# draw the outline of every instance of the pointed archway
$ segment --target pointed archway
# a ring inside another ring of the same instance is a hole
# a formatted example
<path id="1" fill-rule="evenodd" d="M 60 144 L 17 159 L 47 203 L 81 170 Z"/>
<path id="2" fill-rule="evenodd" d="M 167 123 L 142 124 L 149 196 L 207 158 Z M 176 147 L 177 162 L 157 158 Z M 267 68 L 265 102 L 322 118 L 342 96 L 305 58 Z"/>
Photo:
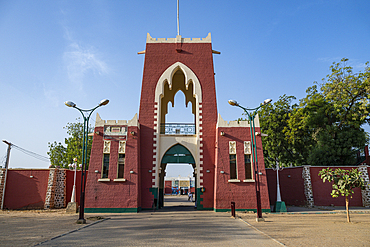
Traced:
<path id="1" fill-rule="evenodd" d="M 165 172 L 167 164 L 188 164 L 192 166 L 194 170 L 193 177 L 194 175 L 196 181 L 195 170 L 196 166 L 195 160 L 193 156 L 189 150 L 184 146 L 180 144 L 176 144 L 169 148 L 163 156 L 161 161 L 161 165 L 160 168 L 161 172 L 159 178 L 159 187 L 158 194 L 159 192 L 158 199 L 159 199 L 158 203 L 158 207 L 160 208 L 164 206 L 164 184 Z M 195 186 L 197 186 L 197 182 L 195 181 Z"/>

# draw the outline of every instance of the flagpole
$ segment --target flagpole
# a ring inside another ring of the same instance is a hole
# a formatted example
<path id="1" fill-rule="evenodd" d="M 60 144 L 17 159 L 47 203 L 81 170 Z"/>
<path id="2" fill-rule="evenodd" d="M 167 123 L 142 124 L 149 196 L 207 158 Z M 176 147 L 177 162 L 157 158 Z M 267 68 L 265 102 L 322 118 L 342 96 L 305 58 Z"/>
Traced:
<path id="1" fill-rule="evenodd" d="M 177 35 L 180 35 L 179 24 L 179 0 L 177 0 Z"/>

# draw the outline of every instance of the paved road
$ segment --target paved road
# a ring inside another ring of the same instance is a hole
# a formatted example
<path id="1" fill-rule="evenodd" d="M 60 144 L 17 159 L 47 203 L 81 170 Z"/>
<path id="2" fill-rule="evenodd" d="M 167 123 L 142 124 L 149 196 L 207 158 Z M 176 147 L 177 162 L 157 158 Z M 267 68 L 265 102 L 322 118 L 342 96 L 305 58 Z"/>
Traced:
<path id="1" fill-rule="evenodd" d="M 191 203 L 184 202 L 183 198 L 179 198 L 182 202 L 176 206 L 166 206 L 167 205 L 176 205 L 176 199 L 172 197 L 166 199 L 165 208 L 152 212 L 141 212 L 137 214 L 129 214 L 115 215 L 104 221 L 49 241 L 42 243 L 41 246 L 281 246 L 276 242 L 250 227 L 240 220 L 231 218 L 229 214 L 223 213 L 217 213 L 209 211 L 195 211 Z"/>

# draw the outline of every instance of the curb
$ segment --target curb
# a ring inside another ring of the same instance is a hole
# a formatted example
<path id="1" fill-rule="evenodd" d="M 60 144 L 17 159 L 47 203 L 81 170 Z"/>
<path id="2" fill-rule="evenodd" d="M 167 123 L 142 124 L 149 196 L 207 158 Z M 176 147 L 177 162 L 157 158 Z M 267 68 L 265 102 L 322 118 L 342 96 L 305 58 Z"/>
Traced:
<path id="1" fill-rule="evenodd" d="M 248 223 L 248 222 L 244 220 L 240 217 L 239 216 L 239 220 L 240 220 L 246 224 L 250 227 L 266 236 L 277 243 L 283 246 L 287 246 L 286 245 L 275 239 L 270 236 L 257 228 Z"/>
<path id="2" fill-rule="evenodd" d="M 87 225 L 81 227 L 77 229 L 69 231 L 69 232 L 62 234 L 59 235 L 47 240 L 42 242 L 35 245 L 33 246 L 39 246 L 49 241 L 59 238 L 63 236 L 65 236 L 74 232 L 76 232 L 83 229 L 91 226 L 104 221 L 107 220 L 112 219 L 110 218 L 104 218 L 106 219 L 102 219 L 98 221 L 93 222 Z"/>
<path id="3" fill-rule="evenodd" d="M 321 211 L 303 212 L 285 212 L 281 213 L 277 212 L 276 213 L 272 212 L 268 214 L 280 215 L 295 214 L 346 214 L 346 211 L 344 210 L 342 211 Z M 349 213 L 352 214 L 370 214 L 370 211 L 366 210 L 367 211 L 351 211 L 350 209 Z"/>

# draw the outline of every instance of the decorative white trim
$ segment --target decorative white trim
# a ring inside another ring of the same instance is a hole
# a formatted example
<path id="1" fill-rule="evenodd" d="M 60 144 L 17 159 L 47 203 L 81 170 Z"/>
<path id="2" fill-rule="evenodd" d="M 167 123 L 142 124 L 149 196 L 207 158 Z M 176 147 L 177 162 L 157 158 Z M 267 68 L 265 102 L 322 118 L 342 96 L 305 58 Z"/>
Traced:
<path id="1" fill-rule="evenodd" d="M 157 102 L 158 109 L 160 109 L 160 100 L 162 95 L 163 97 L 164 93 L 164 86 L 167 82 L 170 90 L 172 89 L 172 82 L 173 76 L 178 70 L 182 71 L 185 77 L 185 87 L 188 91 L 188 87 L 191 81 L 193 84 L 193 95 L 196 96 L 197 105 L 199 103 L 197 102 L 202 102 L 202 93 L 201 86 L 199 80 L 194 72 L 188 67 L 184 64 L 180 62 L 176 62 L 165 70 L 160 77 L 156 86 L 155 95 L 155 102 Z"/>
<path id="2" fill-rule="evenodd" d="M 229 141 L 229 154 L 236 154 L 236 141 Z"/>
<path id="3" fill-rule="evenodd" d="M 243 182 L 255 182 L 255 180 L 253 179 L 245 179 L 247 180 L 243 180 Z"/>
<path id="4" fill-rule="evenodd" d="M 104 127 L 104 135 L 107 136 L 127 136 L 127 126 L 117 126 L 113 125 L 113 126 L 108 125 Z"/>
<path id="5" fill-rule="evenodd" d="M 119 125 L 120 126 L 128 125 L 127 126 L 139 126 L 137 115 L 137 112 L 132 119 L 128 121 L 126 120 L 102 120 L 99 114 L 97 112 L 96 116 L 95 127 L 103 127 L 106 125 L 115 126 Z"/>
<path id="6" fill-rule="evenodd" d="M 126 142 L 127 141 L 119 141 L 119 153 L 121 154 L 125 154 Z"/>
<path id="7" fill-rule="evenodd" d="M 110 179 L 108 178 L 101 178 L 97 180 L 99 181 L 97 182 L 110 182 Z"/>
<path id="8" fill-rule="evenodd" d="M 107 140 L 104 141 L 103 152 L 105 154 L 109 154 L 110 152 L 111 141 L 105 141 Z"/>
<path id="9" fill-rule="evenodd" d="M 156 137 L 155 141 L 157 145 L 152 147 L 156 150 L 156 162 L 153 168 L 158 171 L 162 157 L 169 148 L 178 143 L 187 148 L 192 154 L 196 163 L 196 168 L 200 171 L 199 167 L 203 164 L 200 160 L 200 153 L 201 147 L 200 143 L 202 140 L 202 129 L 198 127 L 202 124 L 201 118 L 202 119 L 201 113 L 202 91 L 201 85 L 196 75 L 191 69 L 181 62 L 176 62 L 167 68 L 162 74 L 157 82 L 155 93 L 155 103 L 153 112 L 154 118 L 154 129 Z M 167 83 L 170 90 L 172 89 L 172 81 L 174 74 L 179 70 L 181 70 L 185 78 L 185 87 L 187 91 L 191 82 L 193 90 L 192 94 L 195 99 L 195 107 L 196 111 L 194 115 L 196 124 L 196 135 L 190 136 L 178 136 L 160 135 L 161 103 L 164 93 L 165 84 Z M 159 183 L 159 173 L 157 172 L 153 175 L 155 179 L 153 187 L 158 187 Z M 200 188 L 200 178 L 204 175 L 200 172 L 196 173 L 197 179 L 197 187 Z M 152 39 L 150 36 L 150 42 L 159 43 L 168 42 L 161 39 Z"/>
<path id="10" fill-rule="evenodd" d="M 251 142 L 249 141 L 244 141 L 244 154 L 251 154 Z"/>
<path id="11" fill-rule="evenodd" d="M 207 37 L 203 38 L 182 38 L 182 36 L 181 35 L 177 35 L 176 38 L 152 38 L 148 32 L 147 35 L 146 43 L 211 43 L 211 33 L 208 33 Z M 143 52 L 140 52 L 140 54 L 143 54 Z"/>
<path id="12" fill-rule="evenodd" d="M 249 121 L 230 121 L 228 122 L 223 119 L 219 113 L 218 115 L 218 119 L 217 123 L 216 128 L 223 127 L 250 127 L 250 125 Z M 254 119 L 255 127 L 260 127 L 259 118 L 258 114 L 257 114 Z"/>
<path id="13" fill-rule="evenodd" d="M 117 178 L 112 181 L 117 182 L 124 182 L 127 180 L 123 178 Z"/>
<path id="14" fill-rule="evenodd" d="M 240 182 L 240 180 L 238 179 L 232 179 L 228 180 L 229 183 L 233 183 Z"/>

